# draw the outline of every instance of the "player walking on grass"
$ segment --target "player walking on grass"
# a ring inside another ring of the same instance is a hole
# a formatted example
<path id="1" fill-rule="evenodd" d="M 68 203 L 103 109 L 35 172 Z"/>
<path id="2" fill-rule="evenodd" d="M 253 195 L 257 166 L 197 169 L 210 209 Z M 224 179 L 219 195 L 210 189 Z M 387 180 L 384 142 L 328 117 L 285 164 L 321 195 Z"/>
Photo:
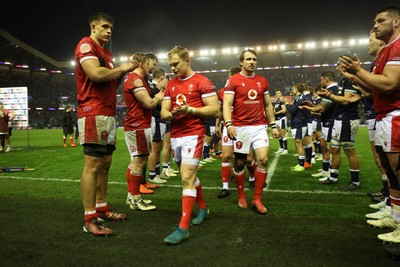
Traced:
<path id="1" fill-rule="evenodd" d="M 223 117 L 223 103 L 224 87 L 218 93 L 218 101 L 220 110 L 220 114 L 216 121 L 216 135 L 221 138 L 221 149 L 222 157 L 221 168 L 222 190 L 218 193 L 217 198 L 224 198 L 230 195 L 229 189 L 229 185 L 230 177 L 232 172 L 231 168 L 231 164 L 233 157 L 233 141 L 228 136 L 227 131 Z M 249 173 L 249 185 L 250 189 L 254 189 L 254 174 L 257 166 L 252 156 L 252 153 L 249 153 L 247 157 L 246 166 Z M 237 66 L 229 68 L 229 76 L 228 78 L 240 72 L 241 68 Z M 222 134 L 218 127 L 222 123 Z"/>
<path id="2" fill-rule="evenodd" d="M 234 175 L 238 192 L 238 206 L 241 208 L 247 208 L 247 202 L 244 190 L 244 184 L 246 160 L 251 148 L 254 150 L 254 157 L 257 162 L 257 168 L 255 172 L 255 181 L 254 194 L 252 200 L 252 206 L 261 214 L 266 214 L 267 210 L 263 204 L 261 198 L 263 189 L 266 182 L 269 144 L 269 139 L 267 131 L 268 123 L 271 125 L 273 137 L 277 138 L 279 134 L 275 120 L 273 110 L 273 106 L 270 100 L 268 81 L 263 77 L 255 73 L 257 62 L 257 51 L 248 49 L 241 52 L 239 58 L 239 62 L 241 66 L 241 72 L 229 78 L 227 84 L 224 88 L 223 109 L 223 116 L 227 130 L 228 137 L 233 140 L 234 158 Z"/>
<path id="3" fill-rule="evenodd" d="M 218 117 L 218 107 L 217 96 L 214 85 L 205 77 L 192 70 L 190 63 L 189 52 L 186 48 L 180 46 L 176 46 L 168 52 L 168 63 L 172 71 L 176 77 L 169 81 L 167 85 L 160 115 L 162 120 L 171 121 L 171 143 L 174 160 L 180 168 L 182 184 L 182 213 L 180 223 L 173 233 L 165 238 L 164 242 L 168 244 L 179 244 L 185 239 L 189 237 L 189 224 L 200 225 L 207 218 L 209 211 L 203 196 L 201 180 L 197 177 L 197 171 L 200 160 L 202 156 L 203 144 L 205 133 L 205 117 Z M 191 221 L 191 216 L 196 202 L 199 208 L 196 216 Z"/>
<path id="4" fill-rule="evenodd" d="M 114 67 L 113 57 L 110 51 L 103 47 L 110 41 L 113 28 L 113 18 L 107 14 L 100 12 L 90 18 L 89 23 L 91 33 L 89 37 L 82 38 L 76 46 L 74 55 L 78 105 L 78 122 L 81 133 L 79 137 L 84 153 L 84 166 L 80 180 L 80 188 L 84 211 L 84 222 L 83 231 L 98 236 L 106 236 L 112 234 L 112 230 L 100 223 L 105 220 L 118 221 L 126 219 L 128 215 L 110 211 L 107 202 L 107 191 L 109 170 L 111 166 L 113 152 L 116 148 L 116 91 L 121 82 L 124 75 L 134 69 L 135 63 L 126 63 L 118 67 Z"/>

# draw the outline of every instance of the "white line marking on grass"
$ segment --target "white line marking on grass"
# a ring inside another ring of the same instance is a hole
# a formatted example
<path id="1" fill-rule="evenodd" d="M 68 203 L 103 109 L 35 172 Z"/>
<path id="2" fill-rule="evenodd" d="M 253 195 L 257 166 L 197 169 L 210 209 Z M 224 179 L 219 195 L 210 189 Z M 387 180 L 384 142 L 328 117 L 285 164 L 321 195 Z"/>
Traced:
<path id="1" fill-rule="evenodd" d="M 269 188 L 270 182 L 271 180 L 279 160 L 279 154 L 275 154 L 275 156 L 271 164 L 269 165 L 268 169 L 267 180 L 266 178 L 267 187 L 262 190 L 264 191 L 270 191 Z"/>
<path id="2" fill-rule="evenodd" d="M 347 195 L 351 194 L 356 195 L 365 195 L 365 193 L 357 192 L 330 191 L 318 190 L 288 190 L 272 189 L 268 189 L 268 192 L 285 193 L 289 193 L 312 194 L 326 194 Z M 69 182 L 78 183 L 81 181 L 78 179 L 73 180 L 69 179 L 51 178 L 46 178 L 24 177 L 16 176 L 0 175 L 0 179 L 28 180 L 33 181 L 39 181 L 62 182 Z M 160 187 L 175 188 L 181 188 L 181 185 L 176 185 L 160 184 Z M 109 184 L 118 185 L 125 185 L 126 187 L 126 182 L 109 181 Z M 221 187 L 208 187 L 204 186 L 201 188 L 211 190 L 217 190 Z M 235 188 L 230 188 L 230 190 L 238 190 Z M 267 176 L 270 177 L 270 173 L 269 172 Z M 249 191 L 249 189 L 247 188 L 244 190 Z M 273 171 L 272 169 L 271 174 L 272 177 Z M 275 162 L 275 158 L 273 162 Z M 266 189 L 263 190 L 266 191 Z"/>

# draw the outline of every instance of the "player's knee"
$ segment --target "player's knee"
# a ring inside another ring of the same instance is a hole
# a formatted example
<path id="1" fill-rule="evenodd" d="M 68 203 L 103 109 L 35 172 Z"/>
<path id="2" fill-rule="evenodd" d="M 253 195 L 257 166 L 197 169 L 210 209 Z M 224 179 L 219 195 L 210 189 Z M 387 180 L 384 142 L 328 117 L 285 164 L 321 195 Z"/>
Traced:
<path id="1" fill-rule="evenodd" d="M 268 162 L 268 158 L 267 157 L 257 160 L 257 164 L 258 166 L 262 166 L 266 167 Z"/>

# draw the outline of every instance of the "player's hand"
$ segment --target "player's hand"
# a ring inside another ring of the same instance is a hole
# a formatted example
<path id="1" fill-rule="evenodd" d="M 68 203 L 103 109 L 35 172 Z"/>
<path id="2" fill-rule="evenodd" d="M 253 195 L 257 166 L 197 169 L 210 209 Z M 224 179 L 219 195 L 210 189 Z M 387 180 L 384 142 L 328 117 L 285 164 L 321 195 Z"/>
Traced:
<path id="1" fill-rule="evenodd" d="M 228 137 L 232 140 L 236 140 L 236 130 L 234 126 L 229 126 L 231 127 L 227 127 L 227 131 Z"/>
<path id="2" fill-rule="evenodd" d="M 279 131 L 276 127 L 275 129 L 272 129 L 272 134 L 273 138 L 279 138 L 280 134 L 279 135 Z"/>

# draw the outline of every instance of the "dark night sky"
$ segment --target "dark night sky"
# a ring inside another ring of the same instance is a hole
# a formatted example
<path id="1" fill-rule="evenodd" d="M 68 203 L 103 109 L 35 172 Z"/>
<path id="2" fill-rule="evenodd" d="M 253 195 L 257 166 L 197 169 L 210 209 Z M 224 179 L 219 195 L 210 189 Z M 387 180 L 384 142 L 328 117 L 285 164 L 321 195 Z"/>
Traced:
<path id="1" fill-rule="evenodd" d="M 154 52 L 167 51 L 175 45 L 181 45 L 193 50 L 208 48 L 221 48 L 227 46 L 246 46 L 265 45 L 278 42 L 291 43 L 303 41 L 321 41 L 327 39 L 358 37 L 367 37 L 376 13 L 380 8 L 392 5 L 400 5 L 399 0 L 366 0 L 363 5 L 358 1 L 321 1 L 317 6 L 309 1 L 299 1 L 295 4 L 289 4 L 289 1 L 278 1 L 274 4 L 269 1 L 251 2 L 243 1 L 243 5 L 236 5 L 231 2 L 220 3 L 205 1 L 185 1 L 193 7 L 186 6 L 170 1 L 158 6 L 153 0 L 138 5 L 135 1 L 75 0 L 73 1 L 54 1 L 49 4 L 40 1 L 32 2 L 34 9 L 29 9 L 18 1 L 8 2 L 7 7 L 3 5 L 0 20 L 0 27 L 22 41 L 58 61 L 72 60 L 76 43 L 84 36 L 89 36 L 88 16 L 98 11 L 103 11 L 112 15 L 115 21 L 113 34 L 110 48 L 115 56 L 137 52 Z"/>

